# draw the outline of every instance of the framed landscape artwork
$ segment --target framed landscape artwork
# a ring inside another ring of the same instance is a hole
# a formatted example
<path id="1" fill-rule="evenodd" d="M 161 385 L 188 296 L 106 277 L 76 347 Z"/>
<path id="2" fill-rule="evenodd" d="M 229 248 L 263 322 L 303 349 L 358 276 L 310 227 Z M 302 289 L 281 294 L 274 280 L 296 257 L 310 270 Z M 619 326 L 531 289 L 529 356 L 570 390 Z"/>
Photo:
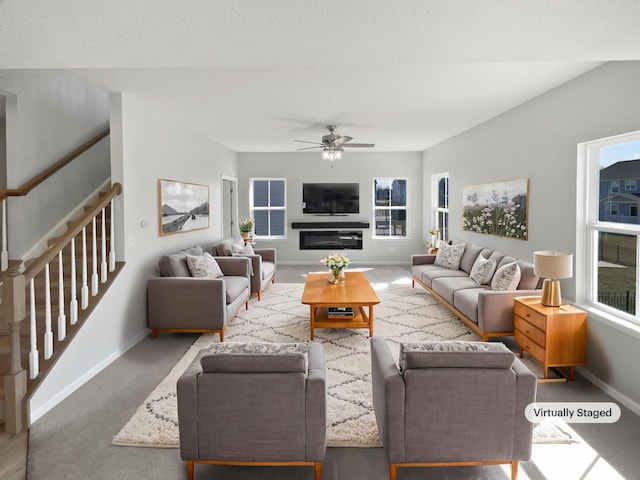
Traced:
<path id="1" fill-rule="evenodd" d="M 528 195 L 528 178 L 468 186 L 463 187 L 463 230 L 484 234 L 527 240 L 528 236 L 527 217 Z"/>
<path id="2" fill-rule="evenodd" d="M 159 203 L 159 223 L 161 236 L 209 228 L 209 186 L 164 179 L 158 179 Z"/>

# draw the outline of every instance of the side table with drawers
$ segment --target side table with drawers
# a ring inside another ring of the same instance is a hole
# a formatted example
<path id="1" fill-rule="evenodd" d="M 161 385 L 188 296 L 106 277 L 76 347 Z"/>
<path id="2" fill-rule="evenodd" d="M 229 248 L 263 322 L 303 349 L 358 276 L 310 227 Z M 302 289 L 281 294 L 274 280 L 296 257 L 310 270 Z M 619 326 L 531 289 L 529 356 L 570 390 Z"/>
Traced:
<path id="1" fill-rule="evenodd" d="M 544 378 L 548 379 L 548 368 L 553 367 L 568 367 L 569 372 L 566 376 L 568 380 L 574 380 L 574 366 L 586 364 L 587 313 L 569 304 L 563 304 L 558 307 L 550 307 L 542 305 L 539 297 L 515 297 L 514 302 L 514 338 L 520 347 L 520 358 L 525 350 L 544 365 Z"/>

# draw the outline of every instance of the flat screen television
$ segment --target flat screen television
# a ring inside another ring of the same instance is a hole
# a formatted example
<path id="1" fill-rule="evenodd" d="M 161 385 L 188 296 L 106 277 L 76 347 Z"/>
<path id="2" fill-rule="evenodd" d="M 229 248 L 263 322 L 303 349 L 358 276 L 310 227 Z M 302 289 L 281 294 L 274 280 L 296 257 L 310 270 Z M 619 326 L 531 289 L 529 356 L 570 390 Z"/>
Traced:
<path id="1" fill-rule="evenodd" d="M 308 214 L 342 215 L 347 214 L 359 214 L 359 183 L 303 183 L 303 213 Z"/>

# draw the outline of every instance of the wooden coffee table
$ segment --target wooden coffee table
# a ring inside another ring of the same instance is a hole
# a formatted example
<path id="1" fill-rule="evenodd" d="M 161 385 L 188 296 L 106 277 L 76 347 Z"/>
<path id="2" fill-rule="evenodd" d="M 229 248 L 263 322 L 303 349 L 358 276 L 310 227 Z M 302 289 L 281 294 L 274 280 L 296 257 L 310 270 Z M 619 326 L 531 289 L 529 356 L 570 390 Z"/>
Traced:
<path id="1" fill-rule="evenodd" d="M 380 302 L 370 283 L 362 272 L 345 272 L 346 282 L 339 285 L 328 284 L 328 273 L 309 273 L 307 277 L 301 303 L 310 305 L 310 339 L 314 340 L 314 329 L 319 328 L 369 328 L 369 336 L 373 336 L 373 307 Z M 354 317 L 330 317 L 327 310 L 331 307 L 351 307 L 354 313 Z M 364 309 L 368 306 L 368 311 Z"/>

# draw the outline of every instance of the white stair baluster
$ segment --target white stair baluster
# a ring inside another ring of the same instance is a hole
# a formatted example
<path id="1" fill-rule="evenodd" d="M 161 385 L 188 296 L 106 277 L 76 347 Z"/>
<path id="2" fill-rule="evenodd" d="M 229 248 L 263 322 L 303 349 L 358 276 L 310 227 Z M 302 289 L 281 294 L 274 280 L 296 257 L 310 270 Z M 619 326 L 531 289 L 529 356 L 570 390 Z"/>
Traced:
<path id="1" fill-rule="evenodd" d="M 114 204 L 113 199 L 110 203 L 110 240 L 109 263 L 109 271 L 112 272 L 115 270 L 115 246 L 114 223 Z"/>
<path id="2" fill-rule="evenodd" d="M 82 257 L 82 276 L 81 299 L 81 309 L 84 310 L 88 307 L 88 275 L 87 248 L 86 229 L 86 225 L 82 231 L 82 242 L 83 246 Z"/>
<path id="3" fill-rule="evenodd" d="M 70 303 L 69 307 L 70 313 L 70 321 L 71 325 L 75 325 L 77 322 L 78 314 L 78 310 L 76 269 L 75 236 L 70 243 L 71 268 L 70 279 Z"/>
<path id="4" fill-rule="evenodd" d="M 58 306 L 59 310 L 58 319 L 58 324 L 57 335 L 58 341 L 62 341 L 66 336 L 66 319 L 65 310 L 64 287 L 63 257 L 62 249 L 60 250 L 58 254 L 58 269 L 59 267 L 58 276 L 59 283 L 58 294 Z"/>
<path id="5" fill-rule="evenodd" d="M 34 279 L 31 279 L 29 284 L 30 292 L 30 341 L 29 364 L 30 379 L 33 379 L 37 377 L 39 373 L 39 353 L 37 347 L 37 334 L 36 317 L 35 296 Z"/>
<path id="6" fill-rule="evenodd" d="M 7 223 L 6 202 L 6 198 L 2 202 L 2 243 L 0 255 L 0 270 L 4 271 L 8 269 L 8 261 L 7 238 L 7 229 L 8 221 Z"/>
<path id="7" fill-rule="evenodd" d="M 104 283 L 107 281 L 107 262 L 106 239 L 106 219 L 105 215 L 106 211 L 104 207 L 102 210 L 101 235 L 101 282 Z"/>
<path id="8" fill-rule="evenodd" d="M 45 269 L 45 323 L 44 346 L 44 358 L 47 359 L 51 358 L 53 351 L 53 333 L 51 329 L 51 313 L 50 280 L 49 264 L 46 264 Z"/>
<path id="9" fill-rule="evenodd" d="M 91 292 L 93 296 L 97 295 L 98 291 L 98 284 L 97 261 L 97 243 L 96 220 L 95 216 L 92 220 L 92 270 L 91 283 L 92 287 Z"/>

